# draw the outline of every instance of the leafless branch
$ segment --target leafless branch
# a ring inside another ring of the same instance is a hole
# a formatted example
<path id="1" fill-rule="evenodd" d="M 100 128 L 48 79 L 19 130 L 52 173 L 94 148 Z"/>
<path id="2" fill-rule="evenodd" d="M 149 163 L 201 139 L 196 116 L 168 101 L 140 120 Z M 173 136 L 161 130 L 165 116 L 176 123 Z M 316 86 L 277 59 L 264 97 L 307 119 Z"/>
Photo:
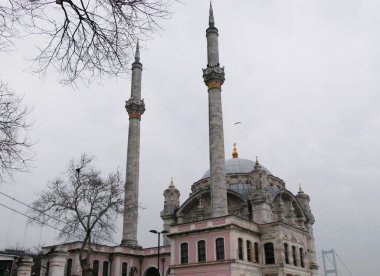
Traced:
<path id="1" fill-rule="evenodd" d="M 170 14 L 169 9 L 171 2 L 176 0 L 44 0 L 5 0 L 14 4 L 16 13 L 9 13 L 17 15 L 19 26 L 22 31 L 38 36 L 38 41 L 42 41 L 39 54 L 35 59 L 37 66 L 37 71 L 43 74 L 51 67 L 56 68 L 61 75 L 61 79 L 64 84 L 73 84 L 79 79 L 87 81 L 106 76 L 117 76 L 128 72 L 129 65 L 137 40 L 147 39 L 154 32 L 159 30 L 159 19 L 167 18 Z M 6 16 L 9 12 L 7 8 L 5 12 L 6 24 L 2 24 L 6 31 L 10 29 L 8 21 L 13 22 Z M 2 12 L 0 3 L 0 17 Z"/>
<path id="2" fill-rule="evenodd" d="M 27 135 L 28 130 L 30 127 L 30 123 L 26 120 L 29 110 L 22 105 L 22 98 L 18 97 L 13 91 L 8 88 L 7 84 L 0 80 L 0 180 L 4 180 L 4 175 L 12 176 L 13 171 L 21 171 L 26 170 L 28 164 L 32 157 L 32 153 L 30 149 L 32 144 Z"/>

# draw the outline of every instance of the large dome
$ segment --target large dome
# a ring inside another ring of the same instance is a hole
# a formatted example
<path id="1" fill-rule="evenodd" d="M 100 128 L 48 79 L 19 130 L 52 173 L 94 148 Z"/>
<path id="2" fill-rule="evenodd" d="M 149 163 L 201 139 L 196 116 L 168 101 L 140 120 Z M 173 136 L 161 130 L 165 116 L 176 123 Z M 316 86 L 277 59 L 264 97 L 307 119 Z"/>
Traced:
<path id="1" fill-rule="evenodd" d="M 226 174 L 232 174 L 247 173 L 247 174 L 253 170 L 255 166 L 255 161 L 250 160 L 246 159 L 236 158 L 232 158 L 234 159 L 229 159 L 225 161 L 225 164 Z M 203 175 L 201 179 L 207 178 L 210 177 L 210 170 L 207 170 Z M 261 168 L 266 171 L 268 175 L 272 175 L 269 170 L 268 170 L 263 166 L 260 164 Z"/>

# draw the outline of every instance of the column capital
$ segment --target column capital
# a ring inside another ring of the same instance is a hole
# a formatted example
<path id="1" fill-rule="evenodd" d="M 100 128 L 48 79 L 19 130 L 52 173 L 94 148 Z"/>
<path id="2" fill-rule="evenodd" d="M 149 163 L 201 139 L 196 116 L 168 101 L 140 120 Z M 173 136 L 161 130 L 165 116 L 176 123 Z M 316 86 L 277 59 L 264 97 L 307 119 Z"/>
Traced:
<path id="1" fill-rule="evenodd" d="M 127 111 L 129 115 L 129 119 L 138 118 L 136 119 L 141 119 L 141 115 L 145 112 L 145 104 L 143 99 L 136 99 L 132 97 L 127 101 L 125 106 Z"/>
<path id="2" fill-rule="evenodd" d="M 218 63 L 217 65 L 207 65 L 207 69 L 203 69 L 203 75 L 204 81 L 206 85 L 210 89 L 214 88 L 218 88 L 220 89 L 225 80 L 225 78 L 224 67 L 220 67 Z"/>

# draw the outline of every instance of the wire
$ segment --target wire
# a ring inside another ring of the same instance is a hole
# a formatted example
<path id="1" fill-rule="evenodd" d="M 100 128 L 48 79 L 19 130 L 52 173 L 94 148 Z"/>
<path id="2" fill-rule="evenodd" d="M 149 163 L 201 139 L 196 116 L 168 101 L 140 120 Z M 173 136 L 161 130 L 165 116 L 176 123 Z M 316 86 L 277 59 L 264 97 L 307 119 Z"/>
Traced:
<path id="1" fill-rule="evenodd" d="M 348 268 L 343 261 L 334 250 L 336 256 L 337 256 L 338 259 L 344 267 L 348 273 L 352 276 L 353 276 L 349 269 Z"/>
<path id="2" fill-rule="evenodd" d="M 0 194 L 1 194 L 6 197 L 15 201 L 25 206 L 42 214 L 46 215 L 46 216 L 56 220 L 57 221 L 64 224 L 68 224 L 67 223 L 63 221 L 58 218 L 48 214 L 42 211 L 35 208 L 34 207 L 19 200 L 2 192 L 0 192 Z"/>
<path id="3" fill-rule="evenodd" d="M 335 264 L 329 257 L 328 254 L 324 254 L 329 261 L 332 266 L 334 266 L 335 271 L 337 275 L 339 275 L 343 276 L 337 268 L 336 266 L 336 262 Z M 334 250 L 331 251 L 333 252 L 331 253 L 336 254 Z"/>
<path id="4" fill-rule="evenodd" d="M 52 226 L 48 224 L 37 220 L 37 219 L 25 214 L 18 211 L 10 207 L 0 203 L 0 205 L 21 215 L 28 218 L 29 219 L 36 222 L 41 225 L 50 227 L 51 228 L 57 230 L 61 233 L 61 232 L 65 234 L 72 234 L 67 232 L 66 232 L 54 226 Z M 0 192 L 0 194 L 1 194 L 25 206 L 30 208 L 55 220 L 65 225 L 69 225 L 67 223 L 55 217 L 35 208 L 30 205 L 23 202 L 17 199 L 2 192 Z M 119 245 L 119 244 L 113 241 L 106 239 L 102 239 L 105 241 L 115 245 Z M 73 235 L 77 238 L 83 239 L 82 238 L 82 237 Z M 81 231 L 83 231 L 84 232 L 85 231 L 81 229 Z"/>

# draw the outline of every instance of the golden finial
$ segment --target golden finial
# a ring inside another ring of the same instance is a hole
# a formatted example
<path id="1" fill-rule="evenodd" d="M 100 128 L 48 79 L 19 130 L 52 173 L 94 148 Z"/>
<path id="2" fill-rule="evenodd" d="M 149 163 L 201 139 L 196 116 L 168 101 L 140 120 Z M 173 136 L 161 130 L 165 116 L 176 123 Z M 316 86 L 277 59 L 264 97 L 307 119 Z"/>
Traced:
<path id="1" fill-rule="evenodd" d="M 233 149 L 232 156 L 234 159 L 238 158 L 238 154 L 236 146 L 236 143 L 233 144 Z"/>

